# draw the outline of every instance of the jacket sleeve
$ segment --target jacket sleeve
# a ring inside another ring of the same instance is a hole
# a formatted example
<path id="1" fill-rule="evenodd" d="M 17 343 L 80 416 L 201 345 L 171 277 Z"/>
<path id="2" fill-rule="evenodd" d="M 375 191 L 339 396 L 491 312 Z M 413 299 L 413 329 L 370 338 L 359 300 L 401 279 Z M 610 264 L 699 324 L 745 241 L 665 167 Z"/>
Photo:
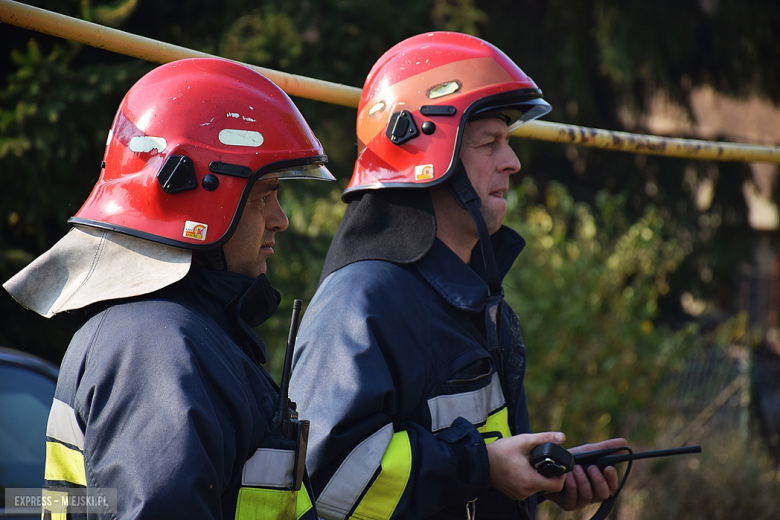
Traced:
<path id="1" fill-rule="evenodd" d="M 58 399 L 71 405 L 75 422 L 83 433 L 83 463 L 87 488 L 116 488 L 118 500 L 118 518 L 222 518 L 221 496 L 228 483 L 225 478 L 232 464 L 245 462 L 232 460 L 236 451 L 235 439 L 222 433 L 241 425 L 224 424 L 231 404 L 223 401 L 204 374 L 221 367 L 205 367 L 194 358 L 191 347 L 193 341 L 175 327 L 134 326 L 132 321 L 111 315 L 116 309 L 109 309 L 99 324 L 90 322 L 77 337 L 82 346 L 68 353 L 76 358 L 64 362 L 63 380 L 58 385 Z"/>
<path id="2" fill-rule="evenodd" d="M 374 306 L 369 299 L 383 293 L 339 277 L 340 270 L 327 279 L 309 306 L 301 326 L 291 387 L 291 397 L 297 402 L 302 418 L 312 421 L 307 466 L 311 473 L 319 515 L 326 519 L 355 518 L 378 519 L 427 517 L 449 506 L 466 503 L 485 492 L 489 483 L 489 466 L 485 442 L 475 426 L 461 417 L 435 435 L 419 424 L 412 422 L 397 423 L 394 418 L 405 415 L 403 408 L 422 399 L 426 378 L 424 363 L 411 359 L 399 360 L 393 347 L 413 337 L 404 330 L 404 321 Z M 403 385 L 398 375 L 403 373 Z"/>

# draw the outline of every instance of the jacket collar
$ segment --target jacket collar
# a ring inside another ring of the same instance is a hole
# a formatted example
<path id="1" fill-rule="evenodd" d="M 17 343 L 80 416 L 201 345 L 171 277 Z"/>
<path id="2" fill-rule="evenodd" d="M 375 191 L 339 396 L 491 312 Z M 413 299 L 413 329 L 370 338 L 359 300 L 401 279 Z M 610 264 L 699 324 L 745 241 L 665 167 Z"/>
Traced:
<path id="1" fill-rule="evenodd" d="M 271 286 L 265 275 L 261 275 L 256 279 L 240 274 L 223 271 L 211 271 L 193 262 L 190 273 L 179 283 L 170 288 L 182 284 L 193 303 L 201 308 L 213 318 L 239 345 L 250 357 L 261 363 L 266 362 L 266 345 L 253 329 L 263 323 L 275 313 L 281 300 L 279 292 Z"/>
<path id="2" fill-rule="evenodd" d="M 443 298 L 452 306 L 470 312 L 479 312 L 486 306 L 489 296 L 489 289 L 484 277 L 484 271 L 479 244 L 472 251 L 471 264 L 466 264 L 440 240 L 436 239 L 429 252 L 420 260 L 414 264 L 418 271 Z M 510 228 L 504 226 L 490 237 L 496 256 L 500 277 L 503 279 L 524 247 L 525 241 L 519 234 Z"/>

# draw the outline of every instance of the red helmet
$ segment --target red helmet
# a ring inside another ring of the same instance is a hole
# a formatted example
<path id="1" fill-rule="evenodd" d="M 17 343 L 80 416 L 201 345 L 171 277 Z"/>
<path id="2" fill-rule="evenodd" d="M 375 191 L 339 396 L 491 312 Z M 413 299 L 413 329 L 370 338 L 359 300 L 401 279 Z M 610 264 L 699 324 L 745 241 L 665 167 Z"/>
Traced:
<path id="1" fill-rule="evenodd" d="M 218 248 L 229 239 L 237 225 L 250 190 L 257 180 L 273 178 L 299 178 L 334 179 L 323 164 L 328 161 L 319 142 L 294 104 L 281 89 L 261 74 L 241 64 L 221 59 L 187 59 L 160 66 L 143 77 L 130 89 L 120 106 L 109 134 L 101 175 L 89 197 L 70 223 L 107 229 L 161 243 L 196 251 Z"/>
<path id="2" fill-rule="evenodd" d="M 447 32 L 435 32 L 415 36 L 401 42 L 390 49 L 377 61 L 365 81 L 358 109 L 357 127 L 358 157 L 352 178 L 344 194 L 360 190 L 389 187 L 429 187 L 442 181 L 453 171 L 457 163 L 464 126 L 469 119 L 483 114 L 500 113 L 516 126 L 546 114 L 552 107 L 542 99 L 542 92 L 530 78 L 501 51 L 491 44 L 470 35 Z"/>

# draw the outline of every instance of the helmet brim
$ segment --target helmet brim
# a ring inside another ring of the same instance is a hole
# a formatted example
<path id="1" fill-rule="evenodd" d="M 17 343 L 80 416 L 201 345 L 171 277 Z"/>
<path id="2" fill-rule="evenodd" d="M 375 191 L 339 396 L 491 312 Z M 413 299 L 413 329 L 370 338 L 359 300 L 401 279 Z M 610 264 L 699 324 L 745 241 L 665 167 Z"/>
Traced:
<path id="1" fill-rule="evenodd" d="M 552 109 L 551 105 L 542 99 L 536 99 L 526 104 L 526 106 L 521 116 L 513 122 L 508 125 L 508 131 L 511 133 L 514 129 L 518 128 L 528 122 L 539 118 L 549 113 Z"/>
<path id="2" fill-rule="evenodd" d="M 298 165 L 276 170 L 264 174 L 257 180 L 281 179 L 310 179 L 330 181 L 336 180 L 324 164 L 317 163 L 313 164 Z"/>

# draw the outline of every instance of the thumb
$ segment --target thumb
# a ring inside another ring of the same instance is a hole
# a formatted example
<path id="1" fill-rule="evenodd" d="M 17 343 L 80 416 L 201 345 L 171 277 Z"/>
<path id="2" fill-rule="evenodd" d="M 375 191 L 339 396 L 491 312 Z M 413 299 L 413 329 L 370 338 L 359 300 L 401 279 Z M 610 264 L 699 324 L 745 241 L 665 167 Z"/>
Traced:
<path id="1" fill-rule="evenodd" d="M 561 432 L 540 432 L 542 433 L 532 434 L 529 439 L 529 444 L 532 444 L 532 448 L 546 443 L 551 443 L 560 445 L 565 442 L 566 438 L 565 434 Z"/>

